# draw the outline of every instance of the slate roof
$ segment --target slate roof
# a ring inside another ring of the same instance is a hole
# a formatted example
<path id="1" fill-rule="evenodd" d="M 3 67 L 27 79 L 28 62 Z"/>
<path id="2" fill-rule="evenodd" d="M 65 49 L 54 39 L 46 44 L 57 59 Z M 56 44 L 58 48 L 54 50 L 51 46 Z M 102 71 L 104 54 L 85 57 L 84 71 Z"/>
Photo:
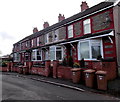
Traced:
<path id="1" fill-rule="evenodd" d="M 70 22 L 78 19 L 85 16 L 100 10 L 107 7 L 112 6 L 113 6 L 114 3 L 112 2 L 102 2 L 98 4 L 82 12 L 76 14 L 62 21 L 52 25 L 48 27 L 47 28 L 40 31 L 34 34 L 32 34 L 26 37 L 19 41 L 19 42 L 24 40 L 27 39 L 31 39 L 38 36 L 46 33 L 58 27 L 65 25 Z"/>

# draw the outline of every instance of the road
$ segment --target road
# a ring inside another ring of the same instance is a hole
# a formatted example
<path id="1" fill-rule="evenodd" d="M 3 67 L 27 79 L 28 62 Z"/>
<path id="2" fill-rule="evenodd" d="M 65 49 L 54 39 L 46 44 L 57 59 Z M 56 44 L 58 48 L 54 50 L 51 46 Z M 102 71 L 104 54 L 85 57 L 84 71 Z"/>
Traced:
<path id="1" fill-rule="evenodd" d="M 85 92 L 78 91 L 71 89 L 54 85 L 46 83 L 41 82 L 34 80 L 26 78 L 18 77 L 10 75 L 2 75 L 2 82 L 1 81 L 0 79 L 0 83 L 2 83 L 2 91 L 2 96 L 3 100 L 115 100 L 117 99 L 109 96 L 107 96 L 100 94 L 93 93 L 85 91 Z"/>

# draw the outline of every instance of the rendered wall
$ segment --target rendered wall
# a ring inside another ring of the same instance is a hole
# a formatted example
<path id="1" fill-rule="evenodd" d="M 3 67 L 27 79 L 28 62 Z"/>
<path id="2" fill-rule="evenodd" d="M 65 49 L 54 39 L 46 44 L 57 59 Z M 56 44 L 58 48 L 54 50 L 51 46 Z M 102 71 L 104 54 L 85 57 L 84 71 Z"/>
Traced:
<path id="1" fill-rule="evenodd" d="M 114 26 L 115 30 L 115 34 L 116 42 L 116 46 L 117 60 L 118 67 L 120 70 L 120 6 L 117 6 L 120 5 L 120 1 L 119 4 L 114 7 L 113 11 L 114 15 L 114 24 L 115 28 Z"/>

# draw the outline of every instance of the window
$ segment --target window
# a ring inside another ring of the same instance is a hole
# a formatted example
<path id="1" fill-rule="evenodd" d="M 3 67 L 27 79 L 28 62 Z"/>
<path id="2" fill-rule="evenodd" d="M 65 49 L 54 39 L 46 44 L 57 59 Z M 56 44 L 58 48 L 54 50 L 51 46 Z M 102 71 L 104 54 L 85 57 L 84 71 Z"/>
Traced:
<path id="1" fill-rule="evenodd" d="M 37 49 L 36 49 L 32 51 L 32 61 L 41 61 L 42 60 L 41 56 L 42 57 L 41 51 L 40 51 Z"/>
<path id="2" fill-rule="evenodd" d="M 29 47 L 29 41 L 26 41 L 25 44 L 26 48 Z"/>
<path id="3" fill-rule="evenodd" d="M 31 43 L 32 48 L 34 45 L 34 40 L 32 38 Z"/>
<path id="4" fill-rule="evenodd" d="M 55 50 L 56 50 L 55 46 L 51 46 L 50 49 L 50 60 L 55 60 Z"/>
<path id="5" fill-rule="evenodd" d="M 37 38 L 37 46 L 39 46 L 40 42 L 40 38 L 38 36 Z"/>
<path id="6" fill-rule="evenodd" d="M 83 22 L 84 26 L 84 34 L 92 33 L 91 32 L 91 30 L 90 19 L 87 19 Z"/>
<path id="7" fill-rule="evenodd" d="M 56 47 L 56 60 L 62 60 L 62 48 L 60 47 Z"/>
<path id="8" fill-rule="evenodd" d="M 97 56 L 101 55 L 101 42 L 99 41 L 94 40 L 92 41 L 91 42 L 91 46 L 92 58 L 93 59 L 97 58 Z"/>
<path id="9" fill-rule="evenodd" d="M 69 25 L 71 26 L 68 26 L 68 38 L 74 37 L 73 36 L 73 25 Z"/>
<path id="10" fill-rule="evenodd" d="M 45 60 L 49 60 L 49 54 L 48 50 L 46 50 L 45 55 Z"/>
<path id="11" fill-rule="evenodd" d="M 62 60 L 63 56 L 63 48 L 59 46 L 51 46 L 50 49 L 50 60 Z"/>
<path id="12" fill-rule="evenodd" d="M 89 59 L 90 58 L 89 49 L 89 42 L 81 42 L 80 45 L 80 54 L 81 58 Z"/>
<path id="13" fill-rule="evenodd" d="M 18 53 L 14 53 L 14 62 L 19 62 L 20 60 L 20 54 Z"/>
<path id="14" fill-rule="evenodd" d="M 98 40 L 92 40 L 80 41 L 78 45 L 78 53 L 79 51 L 78 56 L 79 60 L 81 60 L 83 58 L 89 60 L 94 59 L 98 59 L 96 58 L 100 55 L 103 56 L 102 49 L 102 42 L 99 38 Z"/>
<path id="15" fill-rule="evenodd" d="M 28 44 L 26 40 L 25 45 L 26 49 L 27 48 Z"/>
<path id="16" fill-rule="evenodd" d="M 49 33 L 45 35 L 45 43 L 49 43 Z"/>
<path id="17" fill-rule="evenodd" d="M 29 53 L 25 53 L 25 61 L 29 61 Z"/>
<path id="18" fill-rule="evenodd" d="M 37 60 L 41 60 L 41 51 L 38 51 L 37 49 L 37 55 L 36 53 L 37 59 Z"/>
<path id="19" fill-rule="evenodd" d="M 54 41 L 58 41 L 58 32 L 59 34 L 58 30 L 55 30 L 54 33 Z"/>
<path id="20" fill-rule="evenodd" d="M 36 60 L 36 50 L 33 50 L 32 53 L 32 60 Z"/>

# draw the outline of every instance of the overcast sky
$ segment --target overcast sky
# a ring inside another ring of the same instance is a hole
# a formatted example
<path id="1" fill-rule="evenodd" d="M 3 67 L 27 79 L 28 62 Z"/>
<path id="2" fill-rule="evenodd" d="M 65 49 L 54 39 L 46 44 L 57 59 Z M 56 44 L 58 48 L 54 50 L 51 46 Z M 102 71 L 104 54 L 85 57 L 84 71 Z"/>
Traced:
<path id="1" fill-rule="evenodd" d="M 43 23 L 44 21 L 48 21 L 50 25 L 52 25 L 58 22 L 58 17 L 59 13 L 64 14 L 66 18 L 67 18 L 75 14 L 80 12 L 81 9 L 80 8 L 81 2 L 86 0 L 84 0 L 0 0 L 0 50 L 2 53 L 0 55 L 4 55 L 9 54 L 12 52 L 13 44 L 25 37 L 31 34 L 32 34 L 33 27 L 37 27 L 39 31 L 43 29 Z M 89 7 L 91 7 L 105 0 L 87 0 L 85 1 L 88 3 Z"/>

